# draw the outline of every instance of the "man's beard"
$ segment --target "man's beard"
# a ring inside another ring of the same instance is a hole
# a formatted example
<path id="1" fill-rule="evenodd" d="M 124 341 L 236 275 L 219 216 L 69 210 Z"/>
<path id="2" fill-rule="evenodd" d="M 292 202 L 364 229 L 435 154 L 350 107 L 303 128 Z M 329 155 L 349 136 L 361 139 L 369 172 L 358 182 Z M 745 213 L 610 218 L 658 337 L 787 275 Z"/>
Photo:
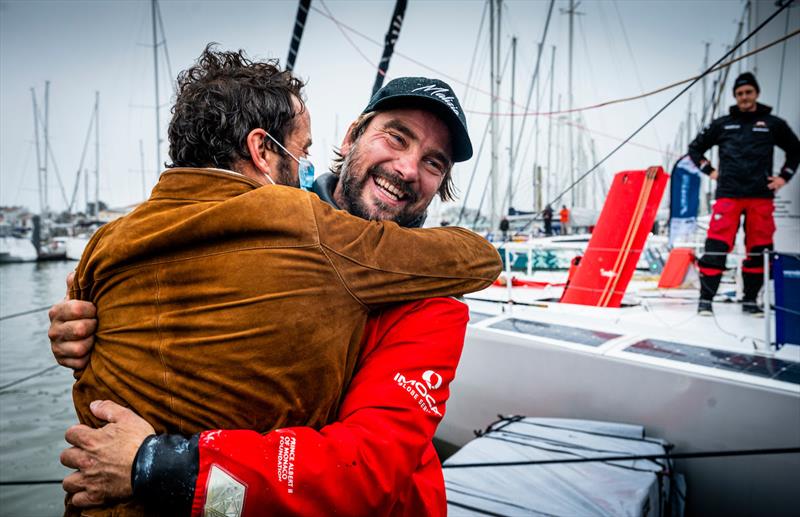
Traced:
<path id="1" fill-rule="evenodd" d="M 292 174 L 290 158 L 282 155 L 280 155 L 277 163 L 276 178 L 274 178 L 276 184 L 299 188 L 300 186 L 299 179 Z"/>
<path id="2" fill-rule="evenodd" d="M 370 220 L 391 220 L 404 227 L 418 226 L 418 222 L 426 216 L 426 209 L 416 210 L 410 207 L 417 201 L 417 194 L 404 182 L 398 179 L 396 175 L 390 173 L 383 168 L 376 165 L 371 167 L 363 174 L 359 175 L 353 172 L 354 167 L 358 167 L 356 155 L 358 148 L 355 144 L 345 158 L 341 168 L 340 179 L 344 204 L 343 208 L 353 215 Z M 364 202 L 363 197 L 365 186 L 372 176 L 383 178 L 391 183 L 406 196 L 406 203 L 404 207 L 398 210 L 376 199 L 372 209 Z"/>

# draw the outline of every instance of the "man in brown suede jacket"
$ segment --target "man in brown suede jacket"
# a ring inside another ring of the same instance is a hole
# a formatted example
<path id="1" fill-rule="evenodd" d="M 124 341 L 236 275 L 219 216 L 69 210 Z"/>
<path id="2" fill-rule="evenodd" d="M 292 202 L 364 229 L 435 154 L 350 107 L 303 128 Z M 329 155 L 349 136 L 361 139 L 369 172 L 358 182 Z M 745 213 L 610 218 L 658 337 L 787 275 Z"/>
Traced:
<path id="1" fill-rule="evenodd" d="M 87 407 L 92 400 L 109 399 L 132 408 L 161 432 L 189 434 L 208 428 L 246 428 L 263 432 L 291 425 L 321 426 L 335 418 L 338 402 L 352 374 L 368 310 L 390 303 L 474 291 L 487 286 L 500 271 L 496 250 L 475 234 L 461 229 L 409 230 L 388 222 L 369 222 L 337 210 L 296 188 L 264 184 L 297 185 L 296 157 L 305 155 L 310 144 L 310 119 L 301 99 L 302 83 L 269 63 L 250 62 L 240 53 L 222 53 L 207 49 L 196 65 L 179 76 L 179 91 L 169 132 L 172 166 L 163 174 L 150 199 L 128 216 L 102 228 L 92 239 L 78 267 L 72 296 L 94 302 L 98 311 L 97 344 L 91 362 L 75 384 L 74 400 L 82 423 L 101 425 Z M 450 188 L 449 176 L 452 160 L 467 151 L 457 137 L 437 147 L 413 138 L 408 126 L 389 110 L 379 115 L 378 133 L 362 141 L 373 158 L 412 146 L 418 147 L 422 165 L 440 176 L 439 181 L 419 181 L 417 189 L 376 165 L 355 184 L 341 186 L 364 196 L 379 196 L 380 203 L 364 203 L 401 219 L 404 213 L 417 216 L 427 188 Z M 113 510 L 119 514 L 139 514 L 142 509 L 128 503 Z M 431 120 L 416 120 L 419 124 L 443 123 L 430 114 Z M 320 326 L 318 313 L 335 324 Z"/>

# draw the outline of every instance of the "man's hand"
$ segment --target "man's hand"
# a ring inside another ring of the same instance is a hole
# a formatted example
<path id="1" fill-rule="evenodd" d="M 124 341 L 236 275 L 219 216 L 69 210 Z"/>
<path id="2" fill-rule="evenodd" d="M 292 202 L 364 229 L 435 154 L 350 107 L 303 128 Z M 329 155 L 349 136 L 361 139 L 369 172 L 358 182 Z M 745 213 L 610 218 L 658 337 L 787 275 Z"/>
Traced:
<path id="1" fill-rule="evenodd" d="M 769 176 L 768 179 L 768 188 L 776 193 L 780 189 L 786 184 L 786 180 L 779 176 Z"/>
<path id="2" fill-rule="evenodd" d="M 51 351 L 60 365 L 76 370 L 76 375 L 88 365 L 89 355 L 94 344 L 94 335 L 97 325 L 95 306 L 90 302 L 75 300 L 69 300 L 67 295 L 64 300 L 54 305 L 49 312 L 49 316 L 51 323 L 48 333 L 51 343 Z M 71 287 L 74 277 L 74 271 L 67 276 L 67 289 Z"/>
<path id="3" fill-rule="evenodd" d="M 719 176 L 719 173 L 717 169 L 713 169 L 710 173 L 709 175 L 710 179 L 715 180 L 717 180 Z"/>
<path id="4" fill-rule="evenodd" d="M 72 495 L 71 502 L 76 507 L 96 506 L 117 499 L 132 496 L 131 471 L 137 451 L 147 437 L 155 433 L 154 428 L 143 419 L 128 409 L 110 401 L 95 401 L 90 404 L 91 412 L 99 418 L 110 423 L 99 429 L 93 429 L 83 425 L 76 425 L 69 428 L 65 435 L 66 441 L 74 446 L 61 452 L 60 460 L 63 465 L 79 470 L 64 479 L 62 486 L 67 493 Z"/>

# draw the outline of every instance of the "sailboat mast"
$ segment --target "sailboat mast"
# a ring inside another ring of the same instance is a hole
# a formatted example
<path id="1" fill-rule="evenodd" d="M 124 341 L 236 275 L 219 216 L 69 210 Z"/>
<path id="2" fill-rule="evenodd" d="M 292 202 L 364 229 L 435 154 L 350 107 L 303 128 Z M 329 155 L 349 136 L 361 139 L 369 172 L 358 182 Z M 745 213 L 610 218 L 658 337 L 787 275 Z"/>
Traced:
<path id="1" fill-rule="evenodd" d="M 145 166 L 143 143 L 142 139 L 139 140 L 140 162 L 140 167 L 142 186 L 142 199 L 147 199 L 146 187 Z"/>
<path id="2" fill-rule="evenodd" d="M 553 145 L 552 139 L 553 119 L 553 114 L 549 115 L 548 128 L 548 135 L 547 140 L 548 144 L 547 149 L 547 176 L 545 198 L 550 200 L 550 180 L 553 176 L 553 170 L 551 166 L 551 152 Z M 549 112 L 553 113 L 554 83 L 554 68 L 556 47 L 552 45 L 551 52 L 550 87 Z"/>
<path id="3" fill-rule="evenodd" d="M 692 134 L 691 114 L 692 104 L 692 94 L 691 91 L 688 95 L 687 109 L 686 128 L 686 139 L 684 149 L 688 149 L 689 143 L 691 142 Z"/>
<path id="4" fill-rule="evenodd" d="M 99 215 L 99 155 L 100 157 L 99 146 L 99 91 L 96 91 L 95 96 L 95 109 L 94 113 L 95 117 L 95 195 L 94 214 L 95 216 Z"/>
<path id="5" fill-rule="evenodd" d="M 559 114 L 559 123 L 556 129 L 556 146 L 555 167 L 554 165 L 555 174 L 553 178 L 555 181 L 555 190 L 556 192 L 560 191 L 562 185 L 561 184 L 562 157 L 563 153 L 562 148 L 562 135 L 563 117 Z M 562 99 L 562 94 L 559 92 L 557 100 L 557 106 L 556 111 L 561 113 Z"/>
<path id="6" fill-rule="evenodd" d="M 515 77 L 516 55 L 516 48 L 517 38 L 512 36 L 512 61 L 511 84 L 511 103 L 510 108 L 511 112 L 510 125 L 509 158 L 509 167 L 507 193 L 508 207 L 513 207 L 513 193 L 512 185 L 514 169 L 514 114 L 515 92 Z"/>
<path id="7" fill-rule="evenodd" d="M 160 114 L 159 110 L 160 106 L 159 89 L 158 51 L 156 16 L 157 6 L 157 0 L 151 0 L 152 35 L 153 44 L 154 77 L 155 91 L 155 117 L 156 131 L 155 135 L 156 143 L 156 152 L 155 154 L 157 163 L 155 171 L 157 176 L 161 170 L 160 149 L 161 140 L 160 137 Z"/>
<path id="8" fill-rule="evenodd" d="M 499 43 L 500 16 L 501 0 L 491 0 L 490 13 L 490 34 L 491 100 L 491 131 L 492 135 L 491 152 L 490 187 L 491 191 L 490 224 L 490 231 L 494 231 L 497 226 L 498 220 L 498 156 L 497 152 L 499 144 L 497 117 L 497 99 L 499 88 L 499 64 L 500 60 Z"/>
<path id="9" fill-rule="evenodd" d="M 35 138 L 35 143 L 37 167 L 37 177 L 39 200 L 39 209 L 40 213 L 44 211 L 43 188 L 42 168 L 39 135 L 39 127 L 38 106 L 36 100 L 35 92 L 34 88 L 30 88 L 33 107 Z"/>
<path id="10" fill-rule="evenodd" d="M 43 193 L 44 197 L 44 214 L 48 214 L 50 212 L 49 201 L 48 168 L 49 135 L 49 81 L 45 81 L 45 88 L 44 125 L 43 129 L 44 141 L 44 156 L 43 167 L 44 189 Z"/>
<path id="11" fill-rule="evenodd" d="M 572 118 L 573 100 L 573 56 L 574 24 L 575 0 L 570 0 L 570 6 L 568 11 L 569 19 L 568 62 L 568 108 L 570 111 L 568 118 L 569 123 L 568 128 L 568 144 L 570 175 L 569 173 L 571 185 L 575 180 L 574 150 Z M 571 206 L 575 207 L 575 188 L 570 189 L 571 201 Z"/>
<path id="12" fill-rule="evenodd" d="M 699 112 L 704 114 L 706 109 L 708 108 L 707 93 L 707 81 L 708 73 L 702 77 L 702 108 Z M 703 65 L 703 70 L 708 70 L 709 50 L 710 42 L 704 42 L 705 48 L 704 58 Z M 705 120 L 700 120 L 700 124 L 701 128 L 705 123 Z"/>
<path id="13" fill-rule="evenodd" d="M 540 116 L 537 114 L 534 120 L 534 162 L 532 183 L 533 185 L 533 209 L 537 212 L 541 210 L 541 163 L 539 159 L 539 124 Z M 536 111 L 540 112 L 541 102 L 540 89 L 541 81 L 537 76 L 536 85 Z M 537 61 L 541 59 L 543 42 L 537 44 Z"/>

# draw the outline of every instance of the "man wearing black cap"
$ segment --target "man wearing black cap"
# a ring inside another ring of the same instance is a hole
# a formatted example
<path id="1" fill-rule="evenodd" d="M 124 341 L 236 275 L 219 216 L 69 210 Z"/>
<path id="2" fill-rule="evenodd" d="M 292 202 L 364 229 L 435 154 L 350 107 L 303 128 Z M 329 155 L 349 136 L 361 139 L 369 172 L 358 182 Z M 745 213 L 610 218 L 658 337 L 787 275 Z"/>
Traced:
<path id="1" fill-rule="evenodd" d="M 333 176 L 325 175 L 317 180 L 314 190 L 322 199 L 355 215 L 372 220 L 392 220 L 405 227 L 419 227 L 424 223 L 427 207 L 437 193 L 443 201 L 453 200 L 454 190 L 451 172 L 453 163 L 469 160 L 473 152 L 463 112 L 451 88 L 444 81 L 419 77 L 405 77 L 392 80 L 374 95 L 360 116 L 350 126 L 331 169 Z M 407 157 L 418 157 L 422 165 L 409 161 Z M 406 155 L 407 159 L 398 159 L 398 155 Z"/>
<path id="2" fill-rule="evenodd" d="M 745 72 L 735 79 L 733 89 L 736 105 L 730 107 L 729 115 L 716 119 L 701 132 L 689 146 L 689 155 L 695 164 L 712 179 L 718 181 L 712 215 L 705 245 L 705 253 L 699 261 L 701 287 L 698 314 L 713 315 L 712 301 L 717 291 L 726 263 L 726 255 L 732 249 L 741 218 L 744 214 L 746 256 L 742 263 L 744 295 L 742 305 L 743 312 L 763 316 L 763 311 L 755 302 L 763 283 L 763 251 L 773 249 L 773 236 L 775 229 L 773 200 L 775 193 L 792 178 L 800 161 L 800 142 L 784 120 L 770 114 L 772 108 L 757 102 L 760 90 L 753 73 Z M 773 176 L 773 149 L 776 145 L 786 152 L 785 162 L 777 176 Z M 715 170 L 703 154 L 714 145 L 719 145 L 719 168 Z"/>
<path id="3" fill-rule="evenodd" d="M 243 515 L 278 514 L 318 515 L 326 513 L 408 515 L 446 513 L 441 468 L 430 440 L 443 415 L 449 384 L 455 372 L 466 323 L 462 303 L 431 300 L 409 304 L 373 315 L 367 324 L 361 357 L 347 392 L 343 395 L 338 422 L 319 429 L 295 427 L 260 435 L 251 431 L 206 431 L 193 441 L 161 435 L 141 446 L 132 473 L 135 485 L 145 478 L 144 497 L 154 498 L 179 484 L 189 485 L 170 497 L 189 497 L 195 512 L 237 504 Z M 348 130 L 331 171 L 317 180 L 313 190 L 323 199 L 356 215 L 375 220 L 395 220 L 407 227 L 422 226 L 427 207 L 437 193 L 447 200 L 452 194 L 452 162 L 467 160 L 473 155 L 464 116 L 452 90 L 442 82 L 418 77 L 393 80 L 375 95 L 365 110 Z M 96 417 L 113 422 L 109 428 L 132 439 L 136 447 L 152 429 L 134 414 L 108 401 L 92 407 Z M 94 467 L 94 476 L 124 477 L 131 464 L 114 456 L 114 441 L 101 431 L 92 431 L 95 440 L 109 444 L 110 451 L 90 450 L 93 460 L 105 462 L 103 468 Z M 97 480 L 83 479 L 84 489 L 99 489 Z M 182 456 L 164 452 L 170 445 L 184 449 Z M 320 325 L 337 325 L 322 316 Z M 55 338 L 54 348 L 69 348 Z M 105 493 L 94 494 L 96 502 L 109 495 Z M 51 326 L 51 336 L 59 334 Z"/>

